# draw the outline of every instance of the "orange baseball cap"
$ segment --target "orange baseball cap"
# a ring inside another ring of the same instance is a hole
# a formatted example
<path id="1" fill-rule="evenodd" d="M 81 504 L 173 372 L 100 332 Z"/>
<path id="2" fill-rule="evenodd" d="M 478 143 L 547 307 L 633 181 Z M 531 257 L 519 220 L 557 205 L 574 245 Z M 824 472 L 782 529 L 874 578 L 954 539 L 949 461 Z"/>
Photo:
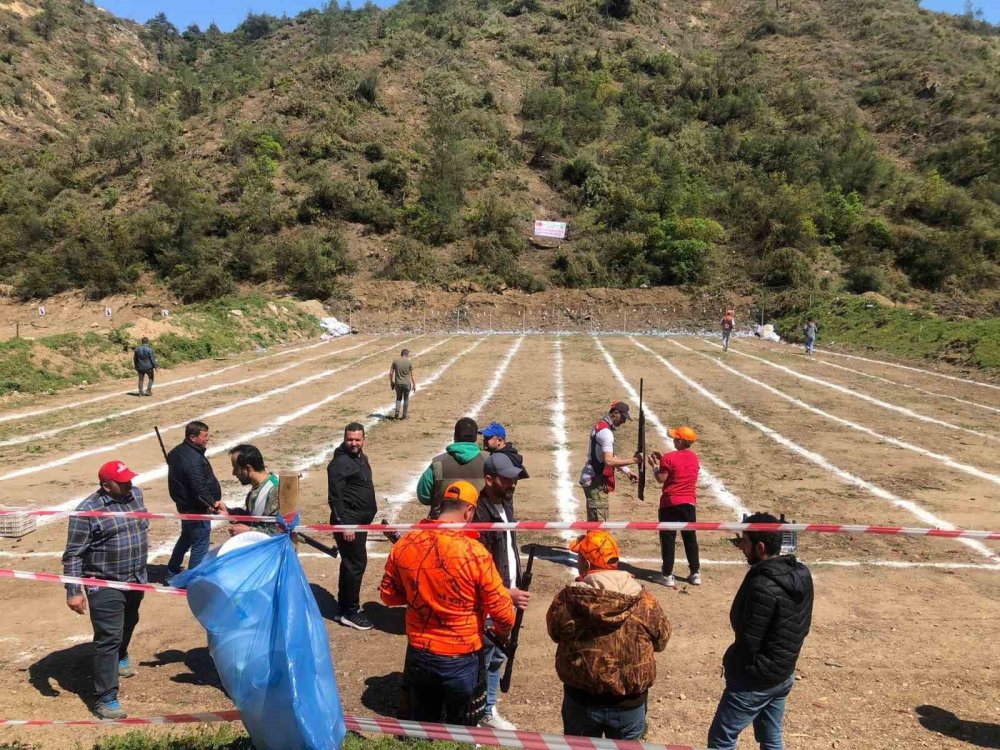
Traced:
<path id="1" fill-rule="evenodd" d="M 569 543 L 570 550 L 585 558 L 591 567 L 595 569 L 616 569 L 619 562 L 619 548 L 617 542 L 607 531 L 599 530 L 593 530 Z"/>
<path id="2" fill-rule="evenodd" d="M 668 436 L 672 439 L 680 439 L 692 443 L 698 440 L 698 436 L 693 429 L 687 426 L 682 426 L 668 430 Z"/>
<path id="3" fill-rule="evenodd" d="M 474 507 L 478 504 L 479 493 L 473 485 L 466 481 L 456 481 L 449 485 L 444 491 L 443 498 L 460 500 Z"/>

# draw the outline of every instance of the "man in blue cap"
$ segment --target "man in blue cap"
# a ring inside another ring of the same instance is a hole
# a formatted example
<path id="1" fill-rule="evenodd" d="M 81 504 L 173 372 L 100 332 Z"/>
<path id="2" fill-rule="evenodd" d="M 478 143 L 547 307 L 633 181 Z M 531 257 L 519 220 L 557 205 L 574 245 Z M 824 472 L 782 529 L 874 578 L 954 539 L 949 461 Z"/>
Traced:
<path id="1" fill-rule="evenodd" d="M 507 441 L 506 431 L 503 425 L 494 421 L 478 433 L 483 436 L 483 449 L 490 454 L 504 453 L 510 459 L 512 463 L 520 469 L 519 479 L 527 479 L 529 476 L 523 465 L 523 458 L 516 449 L 513 443 Z"/>

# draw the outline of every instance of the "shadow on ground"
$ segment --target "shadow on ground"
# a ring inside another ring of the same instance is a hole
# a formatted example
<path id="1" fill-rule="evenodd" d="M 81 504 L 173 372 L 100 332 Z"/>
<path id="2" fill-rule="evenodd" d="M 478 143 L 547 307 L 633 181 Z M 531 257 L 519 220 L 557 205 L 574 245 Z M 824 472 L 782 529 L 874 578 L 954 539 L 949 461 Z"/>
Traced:
<path id="1" fill-rule="evenodd" d="M 933 705 L 922 705 L 915 708 L 921 725 L 930 731 L 957 739 L 972 746 L 981 748 L 1000 749 L 1000 724 L 965 720 L 960 718 L 950 711 Z"/>
<path id="2" fill-rule="evenodd" d="M 401 688 L 402 684 L 402 672 L 397 671 L 381 676 L 373 676 L 366 678 L 364 690 L 361 697 L 362 704 L 369 710 L 378 715 L 395 717 L 398 713 Z"/>
<path id="3" fill-rule="evenodd" d="M 222 685 L 215 666 L 207 647 L 199 647 L 185 651 L 178 649 L 171 649 L 159 652 L 154 655 L 154 660 L 139 662 L 140 667 L 154 668 L 175 664 L 183 664 L 189 671 L 172 676 L 171 681 L 182 684 L 199 685 L 205 685 L 222 689 Z"/>
<path id="4" fill-rule="evenodd" d="M 93 684 L 92 661 L 94 652 L 92 643 L 81 643 L 68 648 L 52 652 L 30 665 L 28 669 L 29 681 L 44 697 L 58 697 L 63 691 L 77 695 L 85 705 L 89 705 L 93 698 Z"/>

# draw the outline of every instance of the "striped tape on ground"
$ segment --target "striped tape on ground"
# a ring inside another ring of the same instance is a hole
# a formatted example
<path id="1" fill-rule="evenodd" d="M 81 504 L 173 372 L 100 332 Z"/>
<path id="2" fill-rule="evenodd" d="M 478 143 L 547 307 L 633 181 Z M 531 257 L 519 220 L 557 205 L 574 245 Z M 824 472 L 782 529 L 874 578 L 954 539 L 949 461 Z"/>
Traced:
<path id="1" fill-rule="evenodd" d="M 0 569 L 0 578 L 14 579 L 79 585 L 85 587 L 91 587 L 108 588 L 129 591 L 140 591 L 146 593 L 154 593 L 186 596 L 187 590 L 150 584 L 130 583 L 100 579 L 69 576 L 64 575 L 7 569 Z"/>

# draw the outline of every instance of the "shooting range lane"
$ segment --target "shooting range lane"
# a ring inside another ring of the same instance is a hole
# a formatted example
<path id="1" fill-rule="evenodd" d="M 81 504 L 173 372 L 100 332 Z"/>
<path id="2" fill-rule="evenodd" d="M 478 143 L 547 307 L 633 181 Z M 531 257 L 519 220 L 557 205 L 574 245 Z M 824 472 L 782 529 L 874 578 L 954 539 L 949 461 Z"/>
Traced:
<path id="1" fill-rule="evenodd" d="M 833 739 L 851 737 L 851 748 L 882 750 L 891 745 L 917 747 L 927 734 L 909 711 L 938 695 L 940 703 L 963 717 L 993 715 L 995 697 L 990 690 L 970 688 L 997 684 L 989 667 L 1000 660 L 994 625 L 1000 618 L 1000 577 L 996 571 L 815 567 L 817 598 L 813 629 L 799 663 L 800 674 L 786 721 L 788 741 L 803 750 L 827 750 Z M 668 427 L 686 421 L 699 429 L 698 455 L 748 507 L 772 510 L 787 497 L 798 520 L 902 523 L 905 515 L 821 472 L 712 405 L 623 337 L 600 339 L 631 384 L 644 377 L 647 404 Z M 705 585 L 672 590 L 645 584 L 664 607 L 675 629 L 666 651 L 658 656 L 658 679 L 649 699 L 649 741 L 702 744 L 722 686 L 718 665 L 731 639 L 728 610 L 745 571 L 741 556 L 720 533 L 698 535 L 704 558 L 734 564 L 704 566 Z M 0 584 L 0 605 L 6 614 L 0 628 L 0 687 L 7 696 L 10 717 L 89 718 L 80 690 L 86 691 L 90 622 L 69 612 L 59 585 L 6 580 Z M 370 429 L 368 446 L 381 504 L 450 441 L 455 419 L 482 397 L 517 337 L 488 338 L 467 357 L 456 362 L 424 393 L 421 381 L 475 341 L 461 336 L 415 360 L 418 388 L 407 422 L 383 421 Z M 186 710 L 217 711 L 232 708 L 216 683 L 202 632 L 179 597 L 147 596 L 131 654 L 140 664 L 139 676 L 123 682 L 123 698 L 133 716 L 154 716 Z M 479 417 L 504 422 L 533 476 L 518 486 L 516 504 L 522 519 L 559 519 L 551 419 L 555 394 L 553 337 L 526 337 Z M 368 605 L 377 629 L 361 633 L 327 621 L 345 712 L 359 715 L 392 714 L 404 652 L 403 612 Z M 540 559 L 535 564 L 534 601 L 526 616 L 511 691 L 499 703 L 502 714 L 524 728 L 560 732 L 561 687 L 553 669 L 555 647 L 545 633 L 544 610 L 568 577 L 565 565 Z M 378 379 L 257 440 L 271 470 L 282 470 L 336 440 L 346 420 L 366 421 L 389 402 L 388 354 L 358 366 L 358 380 L 379 372 Z M 569 476 L 582 519 L 583 493 L 576 483 L 591 427 L 614 399 L 627 397 L 590 336 L 561 337 Z M 882 538 L 811 535 L 800 542 L 804 559 L 982 562 L 982 558 L 948 540 L 906 540 L 897 548 Z M 636 337 L 734 405 L 756 393 L 756 387 L 656 338 Z M 303 390 L 281 411 L 266 401 L 217 421 L 229 439 L 336 391 L 322 384 Z M 5 739 L 68 748 L 123 729 L 56 727 L 6 730 Z M 333 615 L 338 563 L 301 546 L 303 561 L 324 614 Z M 634 487 L 623 479 L 612 499 L 612 520 L 653 520 L 659 491 L 650 475 L 646 504 L 637 503 Z M 302 481 L 304 519 L 326 522 L 326 473 L 318 465 Z M 638 571 L 658 569 L 659 549 L 653 534 L 616 534 Z M 362 601 L 375 603 L 387 544 L 374 537 Z M 52 535 L 49 552 L 62 550 L 66 524 L 60 521 L 17 542 L 1 540 L 0 549 L 38 549 L 38 535 Z M 797 440 L 807 438 L 787 429 L 796 420 L 818 432 L 834 431 L 834 425 L 788 406 L 786 420 L 771 426 Z M 699 519 L 733 519 L 732 511 L 701 489 Z M 2 559 L 4 567 L 59 571 L 58 558 Z M 211 458 L 227 494 L 238 500 L 244 492 L 230 478 L 227 455 Z M 172 510 L 162 479 L 148 487 L 151 510 Z M 630 455 L 636 445 L 635 421 L 617 433 L 617 452 Z M 170 544 L 178 531 L 174 522 L 152 522 L 151 537 Z M 413 498 L 401 507 L 399 521 L 418 520 L 425 512 Z M 535 540 L 563 544 L 557 532 L 519 535 L 520 546 Z M 960 750 L 960 740 L 935 736 L 935 747 Z M 652 423 L 646 432 L 649 449 L 663 449 Z M 141 468 L 154 464 L 158 448 L 153 437 Z M 408 346 L 415 352 L 438 341 L 430 336 Z M 676 573 L 687 573 L 679 538 Z M 224 530 L 215 531 L 214 543 L 225 540 Z M 354 383 L 338 379 L 338 391 Z M 761 389 L 759 398 L 779 401 Z M 61 496 L 81 489 L 75 482 Z"/>

